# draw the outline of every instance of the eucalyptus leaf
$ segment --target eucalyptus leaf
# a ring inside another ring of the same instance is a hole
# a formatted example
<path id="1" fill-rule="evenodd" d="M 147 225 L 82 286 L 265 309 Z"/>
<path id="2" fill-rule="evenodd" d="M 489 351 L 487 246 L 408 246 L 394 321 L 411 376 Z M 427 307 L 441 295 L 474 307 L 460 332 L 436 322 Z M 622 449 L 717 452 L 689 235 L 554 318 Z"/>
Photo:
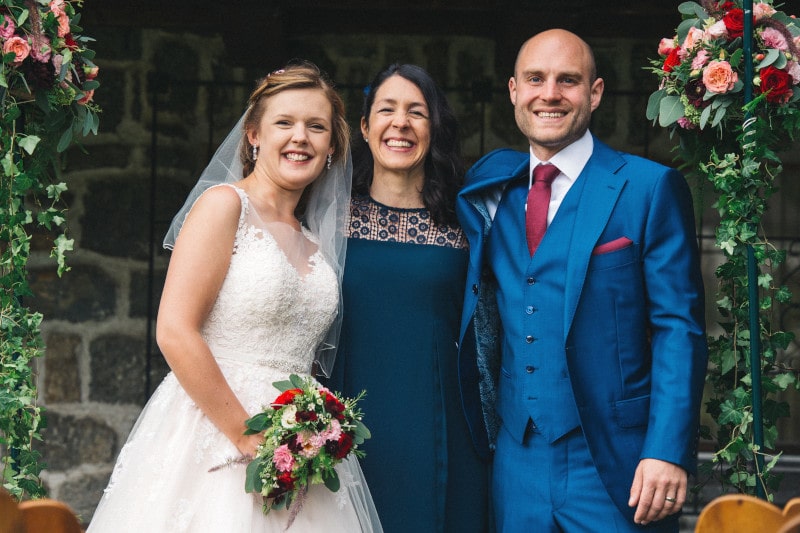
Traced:
<path id="1" fill-rule="evenodd" d="M 245 491 L 249 493 L 260 493 L 262 489 L 263 485 L 262 481 L 259 475 L 260 467 L 260 461 L 254 460 L 249 463 L 246 468 Z"/>
<path id="2" fill-rule="evenodd" d="M 73 136 L 72 128 L 70 127 L 65 130 L 61 136 L 59 140 L 57 145 L 56 150 L 60 153 L 64 151 L 69 147 L 72 142 Z"/>
<path id="3" fill-rule="evenodd" d="M 720 106 L 716 111 L 714 118 L 711 124 L 712 127 L 715 127 L 720 124 L 724 117 L 727 111 L 726 106 Z"/>
<path id="4" fill-rule="evenodd" d="M 663 127 L 669 126 L 684 116 L 684 108 L 679 96 L 669 95 L 661 99 L 659 113 L 659 125 Z"/>
<path id="5" fill-rule="evenodd" d="M 273 382 L 272 384 L 278 391 L 283 392 L 284 392 L 293 388 L 295 388 L 295 386 L 292 382 L 287 380 L 288 381 L 283 381 Z"/>
<path id="6" fill-rule="evenodd" d="M 767 49 L 765 56 L 758 64 L 754 66 L 754 70 L 760 70 L 776 62 L 781 53 L 778 49 Z"/>
<path id="7" fill-rule="evenodd" d="M 667 92 L 665 89 L 661 89 L 654 92 L 649 96 L 646 113 L 646 118 L 649 120 L 654 120 L 659 117 L 660 107 L 660 103 L 662 99 L 666 96 Z"/>
<path id="8" fill-rule="evenodd" d="M 699 126 L 701 129 L 705 129 L 714 106 L 707 106 L 701 114 Z"/>

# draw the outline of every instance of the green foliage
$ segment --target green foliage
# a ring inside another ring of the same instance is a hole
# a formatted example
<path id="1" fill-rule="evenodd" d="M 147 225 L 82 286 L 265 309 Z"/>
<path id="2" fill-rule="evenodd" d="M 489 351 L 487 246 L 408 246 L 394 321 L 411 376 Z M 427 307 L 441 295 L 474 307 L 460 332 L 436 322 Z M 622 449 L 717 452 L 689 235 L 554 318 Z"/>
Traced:
<path id="1" fill-rule="evenodd" d="M 81 1 L 0 0 L 0 19 L 7 34 L 0 35 L 0 45 L 15 40 L 16 52 L 3 54 L 0 66 L 0 165 L 3 171 L 0 186 L 0 349 L 0 471 L 4 488 L 17 498 L 45 496 L 39 475 L 45 466 L 39 453 L 33 447 L 45 426 L 42 407 L 38 405 L 33 362 L 44 350 L 40 332 L 42 315 L 31 311 L 23 301 L 31 295 L 27 270 L 32 234 L 37 228 L 47 231 L 54 238 L 51 256 L 56 260 L 59 277 L 68 269 L 64 255 L 73 248 L 73 241 L 65 235 L 65 215 L 60 196 L 67 190 L 66 184 L 58 182 L 60 153 L 74 143 L 74 137 L 97 133 L 99 108 L 90 101 L 97 86 L 97 68 L 92 61 L 94 54 L 86 45 L 92 39 L 80 35 L 79 18 L 75 5 L 80 6 Z"/>

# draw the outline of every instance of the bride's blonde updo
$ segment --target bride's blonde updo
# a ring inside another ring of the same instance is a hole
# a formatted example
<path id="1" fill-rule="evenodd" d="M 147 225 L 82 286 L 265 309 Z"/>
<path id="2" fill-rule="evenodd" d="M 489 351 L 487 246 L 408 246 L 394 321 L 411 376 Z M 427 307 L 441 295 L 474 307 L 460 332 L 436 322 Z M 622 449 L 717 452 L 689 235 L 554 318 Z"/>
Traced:
<path id="1" fill-rule="evenodd" d="M 332 157 L 333 161 L 337 161 L 347 153 L 349 146 L 349 127 L 346 121 L 344 104 L 338 93 L 334 90 L 332 82 L 316 65 L 307 61 L 289 64 L 282 69 L 274 71 L 259 81 L 257 87 L 251 94 L 248 101 L 248 108 L 245 115 L 243 126 L 245 132 L 258 128 L 269 98 L 286 90 L 301 89 L 321 89 L 332 105 L 332 146 L 334 151 Z M 239 157 L 243 167 L 243 177 L 248 176 L 254 170 L 254 161 L 252 157 L 252 146 L 244 134 L 244 140 L 241 144 Z"/>

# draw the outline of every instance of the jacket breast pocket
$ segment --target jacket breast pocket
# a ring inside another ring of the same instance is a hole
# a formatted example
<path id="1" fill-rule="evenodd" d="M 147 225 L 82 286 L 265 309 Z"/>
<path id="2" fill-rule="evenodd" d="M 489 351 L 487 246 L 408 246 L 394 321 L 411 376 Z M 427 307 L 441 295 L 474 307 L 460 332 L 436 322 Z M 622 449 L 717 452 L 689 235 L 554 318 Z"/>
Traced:
<path id="1" fill-rule="evenodd" d="M 646 426 L 649 418 L 649 413 L 650 395 L 639 397 L 615 402 L 613 407 L 615 420 L 619 427 L 630 428 Z"/>
<path id="2" fill-rule="evenodd" d="M 590 261 L 588 271 L 597 271 L 615 268 L 633 263 L 637 261 L 639 248 L 638 244 L 634 243 L 632 245 L 610 252 L 596 255 L 592 255 Z"/>

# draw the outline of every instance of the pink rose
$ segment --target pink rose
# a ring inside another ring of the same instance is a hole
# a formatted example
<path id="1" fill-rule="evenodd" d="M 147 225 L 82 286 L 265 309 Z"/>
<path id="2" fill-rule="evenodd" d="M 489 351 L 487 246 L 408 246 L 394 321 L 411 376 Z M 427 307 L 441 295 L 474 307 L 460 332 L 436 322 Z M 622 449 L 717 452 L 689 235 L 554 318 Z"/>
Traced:
<path id="1" fill-rule="evenodd" d="M 788 61 L 786 68 L 787 73 L 791 76 L 795 85 L 800 84 L 800 64 L 794 61 Z"/>
<path id="2" fill-rule="evenodd" d="M 31 56 L 36 60 L 43 63 L 50 61 L 52 50 L 49 40 L 46 37 L 42 36 L 38 38 L 38 43 L 34 42 L 31 48 Z"/>
<path id="3" fill-rule="evenodd" d="M 708 61 L 710 57 L 708 51 L 704 49 L 700 49 L 697 54 L 693 60 L 691 66 L 692 70 L 698 70 L 705 66 Z"/>
<path id="4" fill-rule="evenodd" d="M 54 15 L 59 16 L 65 14 L 64 5 L 66 0 L 52 0 L 49 5 L 51 11 Z"/>
<path id="5" fill-rule="evenodd" d="M 289 449 L 288 445 L 284 444 L 275 449 L 273 457 L 273 462 L 279 472 L 290 472 L 294 465 L 294 458 L 291 451 Z"/>
<path id="6" fill-rule="evenodd" d="M 14 34 L 16 30 L 16 27 L 13 20 L 9 16 L 4 14 L 2 19 L 0 22 L 0 38 L 5 40 L 11 38 Z"/>
<path id="7" fill-rule="evenodd" d="M 14 36 L 3 43 L 3 54 L 15 53 L 14 63 L 16 66 L 27 58 L 30 52 L 30 47 L 26 39 L 18 36 Z"/>
<path id="8" fill-rule="evenodd" d="M 753 12 L 755 20 L 759 20 L 766 17 L 769 17 L 776 13 L 776 11 L 771 5 L 761 2 L 754 5 L 753 8 Z"/>
<path id="9" fill-rule="evenodd" d="M 675 38 L 662 38 L 659 43 L 658 48 L 658 54 L 662 56 L 666 56 L 670 54 L 670 52 L 674 49 L 676 45 Z"/>
<path id="10" fill-rule="evenodd" d="M 677 123 L 681 128 L 689 130 L 697 128 L 696 127 L 696 125 L 689 120 L 689 119 L 685 117 L 682 117 L 677 120 Z"/>
<path id="11" fill-rule="evenodd" d="M 707 90 L 719 94 L 725 94 L 733 88 L 738 79 L 738 74 L 732 70 L 730 64 L 726 61 L 711 61 L 703 71 L 703 82 Z"/>
<path id="12" fill-rule="evenodd" d="M 99 71 L 99 67 L 95 66 L 91 66 L 84 65 L 83 69 L 85 76 L 87 80 L 92 80 L 96 78 Z"/>
<path id="13" fill-rule="evenodd" d="M 706 40 L 713 40 L 721 38 L 727 38 L 727 28 L 722 20 L 720 20 L 715 23 L 707 28 L 704 33 Z"/>
<path id="14" fill-rule="evenodd" d="M 84 96 L 77 101 L 78 104 L 80 104 L 84 105 L 90 102 L 93 98 L 94 93 L 94 89 L 90 89 L 92 90 L 83 91 L 84 95 Z"/>
<path id="15" fill-rule="evenodd" d="M 691 51 L 696 45 L 702 41 L 704 36 L 704 32 L 700 29 L 692 26 L 689 30 L 682 46 L 685 51 Z"/>
<path id="16" fill-rule="evenodd" d="M 761 37 L 767 47 L 777 49 L 783 51 L 787 51 L 789 48 L 787 41 L 783 34 L 779 31 L 770 27 L 766 27 L 761 32 Z"/>
<path id="17" fill-rule="evenodd" d="M 58 27 L 58 36 L 63 37 L 70 33 L 70 25 L 69 18 L 66 13 L 62 13 L 57 15 Z"/>

